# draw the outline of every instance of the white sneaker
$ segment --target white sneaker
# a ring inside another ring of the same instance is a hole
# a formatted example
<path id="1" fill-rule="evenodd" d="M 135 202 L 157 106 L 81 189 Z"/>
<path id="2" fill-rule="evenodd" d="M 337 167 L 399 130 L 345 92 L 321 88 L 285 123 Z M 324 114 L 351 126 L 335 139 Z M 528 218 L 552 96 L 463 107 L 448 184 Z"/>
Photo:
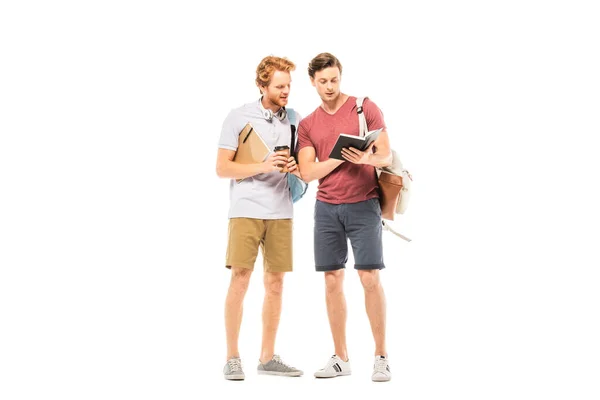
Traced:
<path id="1" fill-rule="evenodd" d="M 330 378 L 339 376 L 350 375 L 351 371 L 349 360 L 348 361 L 344 361 L 339 357 L 337 355 L 333 355 L 329 360 L 325 367 L 315 372 L 314 376 L 317 378 Z"/>
<path id="2" fill-rule="evenodd" d="M 379 356 L 375 356 L 374 367 L 372 377 L 372 381 L 377 382 L 383 382 L 391 380 L 391 373 L 387 357 L 377 355 Z"/>

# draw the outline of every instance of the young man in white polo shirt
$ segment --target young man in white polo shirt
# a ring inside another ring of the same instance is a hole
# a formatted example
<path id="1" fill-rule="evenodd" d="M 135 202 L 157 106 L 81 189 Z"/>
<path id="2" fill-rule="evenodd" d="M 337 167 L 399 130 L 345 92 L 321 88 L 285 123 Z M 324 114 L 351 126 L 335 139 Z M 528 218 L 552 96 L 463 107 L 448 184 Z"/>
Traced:
<path id="1" fill-rule="evenodd" d="M 261 354 L 257 370 L 259 374 L 290 376 L 300 376 L 303 372 L 284 363 L 278 355 L 274 354 L 274 345 L 281 312 L 283 280 L 285 272 L 292 271 L 292 226 L 293 208 L 286 174 L 282 172 L 282 166 L 286 165 L 288 171 L 300 177 L 294 156 L 288 158 L 285 152 L 272 152 L 263 163 L 241 164 L 233 161 L 237 149 L 239 134 L 247 123 L 251 123 L 254 129 L 271 149 L 291 143 L 291 128 L 285 107 L 288 102 L 291 80 L 290 72 L 295 69 L 295 64 L 284 58 L 268 56 L 261 61 L 256 70 L 256 82 L 262 98 L 232 110 L 224 121 L 220 138 L 217 162 L 217 173 L 219 177 L 230 178 L 229 235 L 225 266 L 231 270 L 231 280 L 225 303 L 225 320 L 227 340 L 227 361 L 224 368 L 224 378 L 230 380 L 241 380 L 245 378 L 242 368 L 238 345 L 239 332 L 242 318 L 243 301 L 258 252 L 261 246 L 264 263 L 264 277 L 265 295 L 262 314 L 263 328 Z"/>

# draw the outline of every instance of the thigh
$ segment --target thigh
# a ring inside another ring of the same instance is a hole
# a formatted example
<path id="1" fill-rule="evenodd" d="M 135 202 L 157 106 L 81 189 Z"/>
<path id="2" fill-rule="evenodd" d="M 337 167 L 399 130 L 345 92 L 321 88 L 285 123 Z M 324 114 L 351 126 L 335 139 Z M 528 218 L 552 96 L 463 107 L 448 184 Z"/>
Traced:
<path id="1" fill-rule="evenodd" d="M 379 199 L 375 198 L 361 202 L 347 205 L 345 219 L 346 231 L 352 246 L 356 269 L 384 269 L 382 242 L 382 223 Z"/>
<path id="2" fill-rule="evenodd" d="M 228 242 L 226 258 L 226 268 L 237 267 L 253 270 L 257 255 L 259 246 L 264 234 L 264 225 L 262 220 L 247 218 L 231 218 L 229 221 L 228 238 Z"/>
<path id="3" fill-rule="evenodd" d="M 267 272 L 288 272 L 293 270 L 293 240 L 292 236 L 293 226 L 293 219 L 276 219 L 274 220 L 265 220 L 265 233 L 263 245 L 263 252 L 264 270 Z"/>
<path id="4" fill-rule="evenodd" d="M 315 267 L 317 271 L 331 271 L 345 268 L 348 254 L 347 239 L 343 224 L 339 217 L 338 211 L 341 206 L 325 203 L 317 200 L 315 205 L 314 226 L 314 247 Z"/>

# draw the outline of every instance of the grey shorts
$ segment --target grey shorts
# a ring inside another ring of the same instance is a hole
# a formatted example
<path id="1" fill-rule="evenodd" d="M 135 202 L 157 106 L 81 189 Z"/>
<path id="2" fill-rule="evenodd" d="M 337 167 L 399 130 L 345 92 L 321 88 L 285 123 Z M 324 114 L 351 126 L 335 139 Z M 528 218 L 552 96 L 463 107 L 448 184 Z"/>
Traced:
<path id="1" fill-rule="evenodd" d="M 348 238 L 352 247 L 355 263 L 355 269 L 364 270 L 381 269 L 385 268 L 383 260 L 381 211 L 379 199 L 375 198 L 361 202 L 348 204 L 330 204 L 317 200 L 315 206 L 314 243 L 315 266 L 317 271 L 332 271 L 344 268 L 348 258 Z"/>

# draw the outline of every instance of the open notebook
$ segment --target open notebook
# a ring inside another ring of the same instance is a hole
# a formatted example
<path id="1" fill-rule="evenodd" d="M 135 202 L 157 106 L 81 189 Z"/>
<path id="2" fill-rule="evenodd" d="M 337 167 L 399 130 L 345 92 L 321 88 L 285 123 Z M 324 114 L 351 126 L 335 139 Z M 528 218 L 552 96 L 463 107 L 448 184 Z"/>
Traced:
<path id="1" fill-rule="evenodd" d="M 342 148 L 354 147 L 355 148 L 362 151 L 366 150 L 370 144 L 376 140 L 382 130 L 382 128 L 376 130 L 368 132 L 364 137 L 359 136 L 340 133 L 337 140 L 332 149 L 329 155 L 329 158 L 335 158 L 341 160 L 345 160 L 342 156 Z"/>

